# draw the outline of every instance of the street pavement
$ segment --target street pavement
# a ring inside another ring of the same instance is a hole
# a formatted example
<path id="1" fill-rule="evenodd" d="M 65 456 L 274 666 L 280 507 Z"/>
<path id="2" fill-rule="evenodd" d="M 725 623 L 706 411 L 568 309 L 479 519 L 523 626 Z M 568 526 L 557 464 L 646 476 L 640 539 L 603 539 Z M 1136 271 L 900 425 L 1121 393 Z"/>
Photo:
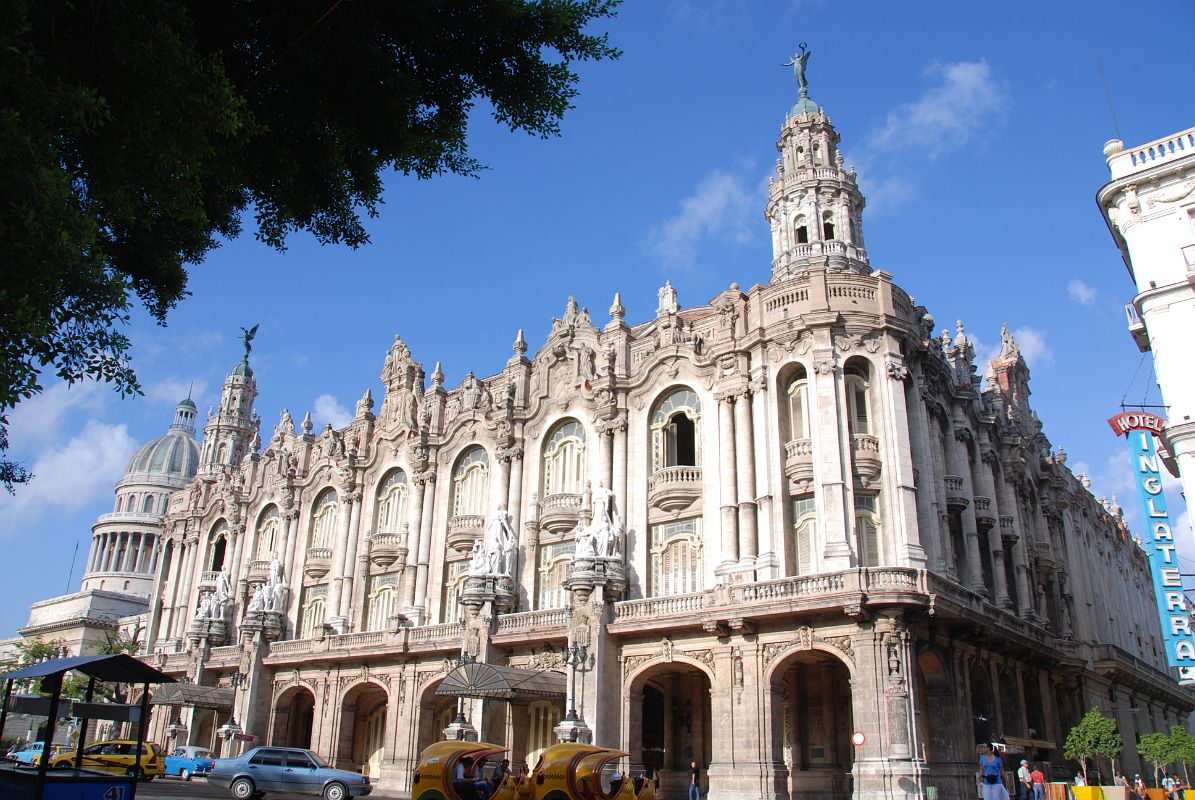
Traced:
<path id="1" fill-rule="evenodd" d="M 231 795 L 227 789 L 210 785 L 202 778 L 195 778 L 188 782 L 175 778 L 159 777 L 148 783 L 142 783 L 138 785 L 136 794 L 137 800 L 188 800 L 192 798 L 220 798 L 224 800 L 231 800 Z M 265 800 L 310 800 L 312 796 L 292 793 L 271 792 L 265 795 Z M 388 793 L 376 791 L 369 796 L 369 800 L 376 798 L 380 800 L 395 796 Z"/>

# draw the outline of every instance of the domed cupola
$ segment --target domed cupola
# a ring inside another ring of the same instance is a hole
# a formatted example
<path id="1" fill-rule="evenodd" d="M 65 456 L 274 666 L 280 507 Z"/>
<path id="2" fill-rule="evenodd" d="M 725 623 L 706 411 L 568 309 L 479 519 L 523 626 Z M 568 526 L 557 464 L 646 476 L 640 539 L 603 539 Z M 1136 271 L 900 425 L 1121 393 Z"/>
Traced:
<path id="1" fill-rule="evenodd" d="M 844 169 L 843 158 L 838 148 L 839 137 L 825 111 L 810 98 L 805 72 L 811 53 L 803 42 L 799 51 L 787 65 L 793 66 L 799 88 L 799 98 L 787 116 L 777 144 L 781 157 L 777 162 L 777 176 L 769 180 L 769 197 L 765 213 L 771 227 L 773 242 L 773 282 L 796 276 L 812 267 L 819 266 L 832 271 L 871 272 L 863 242 L 861 216 L 865 201 L 858 188 L 854 169 Z"/>
<path id="2" fill-rule="evenodd" d="M 195 475 L 199 460 L 199 448 L 195 436 L 194 420 L 196 415 L 196 405 L 188 398 L 179 403 L 176 408 L 174 421 L 166 434 L 142 446 L 129 461 L 119 486 L 135 483 L 174 488 L 184 486 Z"/>
<path id="3" fill-rule="evenodd" d="M 214 475 L 239 463 L 248 452 L 259 424 L 259 418 L 253 413 L 253 402 L 257 395 L 256 381 L 249 363 L 249 357 L 258 326 L 243 330 L 244 355 L 227 376 L 222 388 L 219 409 L 210 411 L 204 430 L 204 439 L 198 472 L 204 475 Z"/>

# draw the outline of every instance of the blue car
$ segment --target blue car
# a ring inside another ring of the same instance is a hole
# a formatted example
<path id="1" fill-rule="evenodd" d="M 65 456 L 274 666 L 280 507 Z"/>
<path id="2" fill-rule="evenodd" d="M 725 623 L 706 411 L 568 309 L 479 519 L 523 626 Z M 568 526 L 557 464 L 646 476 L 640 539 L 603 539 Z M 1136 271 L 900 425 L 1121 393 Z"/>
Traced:
<path id="1" fill-rule="evenodd" d="M 44 742 L 38 741 L 27 743 L 19 749 L 9 752 L 7 758 L 26 764 L 36 764 L 40 759 Z M 56 744 L 52 746 L 52 754 L 57 755 L 64 747 Z"/>
<path id="2" fill-rule="evenodd" d="M 219 758 L 207 776 L 209 784 L 228 788 L 235 800 L 247 800 L 260 793 L 275 792 L 290 792 L 322 797 L 326 800 L 344 800 L 351 797 L 362 797 L 371 793 L 372 787 L 368 778 L 358 773 L 332 768 L 319 756 L 310 750 L 278 747 L 255 747 L 237 758 Z"/>
<path id="3" fill-rule="evenodd" d="M 192 745 L 180 746 L 165 759 L 165 775 L 180 776 L 185 782 L 195 775 L 205 776 L 214 765 L 215 761 L 210 750 L 206 748 Z"/>

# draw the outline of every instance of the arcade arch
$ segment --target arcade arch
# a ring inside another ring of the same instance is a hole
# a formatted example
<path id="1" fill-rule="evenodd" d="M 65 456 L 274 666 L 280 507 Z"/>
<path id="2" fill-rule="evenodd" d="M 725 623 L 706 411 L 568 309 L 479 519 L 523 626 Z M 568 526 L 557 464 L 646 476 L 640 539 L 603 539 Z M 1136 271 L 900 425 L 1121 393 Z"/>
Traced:
<path id="1" fill-rule="evenodd" d="M 273 729 L 271 739 L 272 745 L 310 749 L 314 724 L 315 697 L 311 690 L 304 686 L 289 687 L 275 701 Z"/>
<path id="2" fill-rule="evenodd" d="M 345 695 L 341 703 L 340 725 L 336 749 L 336 761 L 339 766 L 351 765 L 347 768 L 360 770 L 363 774 L 376 779 L 379 774 L 383 758 L 387 717 L 388 696 L 386 690 L 376 683 L 366 682 L 352 687 Z"/>
<path id="3" fill-rule="evenodd" d="M 812 649 L 793 652 L 779 661 L 771 673 L 770 684 L 771 708 L 771 742 L 776 761 L 783 761 L 787 769 L 789 796 L 825 800 L 840 800 L 850 796 L 854 750 L 849 739 L 853 729 L 853 710 L 850 669 L 841 659 L 823 650 Z"/>

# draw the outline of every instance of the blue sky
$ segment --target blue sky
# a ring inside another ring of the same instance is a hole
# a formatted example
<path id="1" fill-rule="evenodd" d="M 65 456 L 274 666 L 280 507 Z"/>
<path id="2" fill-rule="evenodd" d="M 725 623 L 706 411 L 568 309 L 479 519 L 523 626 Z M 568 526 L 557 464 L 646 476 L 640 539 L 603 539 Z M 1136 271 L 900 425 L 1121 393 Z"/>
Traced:
<path id="1" fill-rule="evenodd" d="M 1103 422 L 1122 402 L 1160 402 L 1125 326 L 1122 306 L 1134 289 L 1092 198 L 1108 176 L 1101 149 L 1114 130 L 1095 58 L 1101 54 L 1123 139 L 1135 145 L 1195 125 L 1189 56 L 1195 4 L 1159 1 L 1132 11 L 1122 3 L 911 3 L 732 0 L 631 0 L 607 29 L 625 55 L 617 62 L 581 65 L 581 93 L 559 139 L 539 140 L 505 130 L 479 108 L 470 127 L 473 154 L 490 167 L 480 178 L 389 179 L 382 215 L 369 223 L 373 244 L 362 249 L 322 248 L 300 235 L 279 255 L 248 237 L 226 244 L 192 272 L 189 297 L 160 329 L 140 314 L 129 329 L 145 397 L 121 400 L 102 386 L 53 387 L 12 414 L 12 452 L 39 475 L 14 498 L 0 496 L 0 579 L 7 588 L 0 637 L 25 624 L 29 603 L 77 588 L 94 518 L 110 509 L 114 485 L 136 446 L 164 432 L 192 380 L 202 417 L 239 354 L 239 327 L 261 323 L 253 354 L 264 429 L 271 430 L 282 408 L 340 424 L 368 386 L 380 397 L 377 375 L 396 332 L 429 370 L 439 359 L 452 387 L 470 370 L 489 375 L 503 367 L 518 328 L 537 349 L 571 293 L 601 323 L 617 290 L 632 324 L 654 313 L 657 287 L 670 278 L 684 306 L 703 303 L 731 283 L 767 283 L 771 253 L 763 207 L 780 125 L 797 95 L 791 68 L 780 67 L 804 40 L 814 52 L 808 70 L 811 95 L 832 117 L 869 200 L 863 226 L 873 267 L 885 269 L 945 326 L 961 318 L 981 350 L 998 344 L 1001 322 L 1015 331 L 1033 373 L 1032 399 L 1055 446 L 1064 445 L 1072 468 L 1092 474 L 1096 496 L 1117 492 L 1131 519 L 1137 515 L 1122 446 Z M 1175 483 L 1167 493 L 1176 517 L 1183 506 Z M 68 583 L 75 543 L 80 552 Z"/>

